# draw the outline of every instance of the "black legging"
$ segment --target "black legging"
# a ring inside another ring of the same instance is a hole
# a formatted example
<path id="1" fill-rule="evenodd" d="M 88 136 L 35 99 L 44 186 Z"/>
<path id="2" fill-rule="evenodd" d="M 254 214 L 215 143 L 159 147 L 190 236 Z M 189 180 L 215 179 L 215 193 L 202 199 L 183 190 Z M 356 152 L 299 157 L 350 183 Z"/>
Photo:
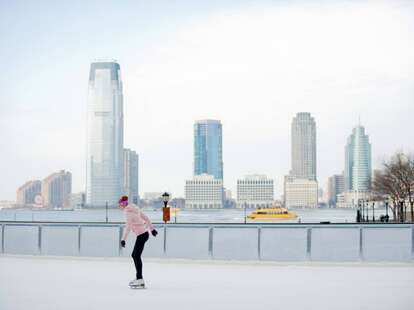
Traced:
<path id="1" fill-rule="evenodd" d="M 136 270 L 136 277 L 137 279 L 141 279 L 143 278 L 142 273 L 142 264 L 141 255 L 143 251 L 145 243 L 149 239 L 149 235 L 148 232 L 146 232 L 137 236 L 134 248 L 131 255 L 134 261 L 135 266 Z"/>

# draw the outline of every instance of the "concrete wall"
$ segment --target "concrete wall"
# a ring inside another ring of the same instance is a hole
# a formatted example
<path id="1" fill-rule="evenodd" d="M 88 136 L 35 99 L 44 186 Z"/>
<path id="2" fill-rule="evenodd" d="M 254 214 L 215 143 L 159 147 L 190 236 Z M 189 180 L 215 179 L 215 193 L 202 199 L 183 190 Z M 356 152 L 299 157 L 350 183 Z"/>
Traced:
<path id="1" fill-rule="evenodd" d="M 151 236 L 145 247 L 143 257 L 237 260 L 296 261 L 392 261 L 397 262 L 414 261 L 414 224 L 379 224 L 359 225 L 349 224 L 311 225 L 285 224 L 243 225 L 171 224 L 167 225 L 157 224 L 156 228 L 160 234 L 155 238 Z M 113 257 L 131 255 L 135 240 L 134 234 L 130 233 L 125 250 L 119 246 L 123 231 L 123 224 L 64 223 L 20 223 L 0 222 L 1 253 L 12 254 Z"/>

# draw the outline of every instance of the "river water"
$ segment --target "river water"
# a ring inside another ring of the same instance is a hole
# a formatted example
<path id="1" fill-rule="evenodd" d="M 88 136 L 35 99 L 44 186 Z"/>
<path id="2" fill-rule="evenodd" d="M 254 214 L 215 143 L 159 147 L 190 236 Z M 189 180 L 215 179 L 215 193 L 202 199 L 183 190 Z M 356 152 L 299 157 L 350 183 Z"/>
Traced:
<path id="1" fill-rule="evenodd" d="M 107 214 L 105 209 L 93 210 L 89 209 L 77 210 L 36 210 L 14 209 L 0 209 L 0 221 L 19 221 L 52 222 L 105 222 L 108 216 L 108 222 L 123 222 L 124 218 L 122 212 L 118 209 L 109 209 Z M 171 222 L 184 223 L 244 223 L 245 219 L 245 211 L 241 209 L 187 210 L 183 209 L 178 212 L 176 216 L 171 215 Z M 339 209 L 331 208 L 329 209 L 295 209 L 289 210 L 298 214 L 298 218 L 291 220 L 265 220 L 260 221 L 247 219 L 248 223 L 266 222 L 279 223 L 317 223 L 324 221 L 329 221 L 333 223 L 355 222 L 356 214 L 356 210 L 350 209 Z M 154 223 L 162 222 L 162 210 L 144 209 L 144 211 Z M 385 214 L 385 210 L 381 209 L 375 209 L 375 217 L 378 219 L 380 215 Z M 372 220 L 372 208 L 369 212 L 369 219 Z M 253 210 L 247 210 L 246 212 L 247 216 Z"/>

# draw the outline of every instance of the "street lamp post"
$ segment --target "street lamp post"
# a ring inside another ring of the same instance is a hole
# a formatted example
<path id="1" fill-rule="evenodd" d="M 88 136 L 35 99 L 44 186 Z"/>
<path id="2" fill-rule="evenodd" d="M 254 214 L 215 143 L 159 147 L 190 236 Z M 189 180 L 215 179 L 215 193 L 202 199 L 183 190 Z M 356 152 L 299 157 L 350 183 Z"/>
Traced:
<path id="1" fill-rule="evenodd" d="M 366 221 L 369 222 L 369 205 L 368 201 L 363 202 L 365 203 L 366 213 Z"/>
<path id="2" fill-rule="evenodd" d="M 163 203 L 164 201 L 163 216 L 163 220 L 165 224 L 170 220 L 170 209 L 167 207 L 170 197 L 169 193 L 165 192 L 162 195 Z"/>
<path id="3" fill-rule="evenodd" d="M 388 208 L 389 201 L 388 196 L 385 201 L 386 211 L 385 222 L 388 222 L 389 221 Z"/>
<path id="4" fill-rule="evenodd" d="M 366 215 L 367 211 L 366 213 L 364 199 L 361 199 L 362 215 L 362 221 L 365 222 L 366 222 L 366 218 L 365 220 Z"/>
<path id="5" fill-rule="evenodd" d="M 108 202 L 105 203 L 106 213 L 106 223 L 108 223 Z"/>
<path id="6" fill-rule="evenodd" d="M 375 222 L 375 202 L 372 202 L 373 217 L 373 222 Z"/>
<path id="7" fill-rule="evenodd" d="M 359 223 L 360 221 L 360 206 L 361 205 L 357 204 L 357 209 L 356 222 Z"/>
<path id="8" fill-rule="evenodd" d="M 362 204 L 360 200 L 358 200 L 359 207 L 361 211 L 361 221 L 363 222 L 365 221 L 364 214 L 364 209 Z"/>

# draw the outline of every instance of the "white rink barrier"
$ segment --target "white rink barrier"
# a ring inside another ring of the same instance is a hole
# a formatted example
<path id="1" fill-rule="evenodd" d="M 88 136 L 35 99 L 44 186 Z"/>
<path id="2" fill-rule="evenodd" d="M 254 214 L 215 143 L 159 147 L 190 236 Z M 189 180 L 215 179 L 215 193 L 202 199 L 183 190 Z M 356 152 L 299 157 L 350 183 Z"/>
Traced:
<path id="1" fill-rule="evenodd" d="M 414 224 L 408 224 L 256 224 L 154 224 L 159 233 L 155 239 L 151 236 L 145 247 L 144 257 L 235 260 L 259 260 L 288 262 L 295 261 L 325 261 L 329 262 L 360 261 L 382 261 L 405 262 L 414 260 Z M 0 253 L 7 254 L 48 255 L 69 256 L 90 256 L 109 257 L 130 255 L 135 241 L 133 233 L 129 236 L 125 250 L 120 246 L 123 230 L 123 223 L 49 223 L 19 222 L 0 222 L 1 246 Z"/>

